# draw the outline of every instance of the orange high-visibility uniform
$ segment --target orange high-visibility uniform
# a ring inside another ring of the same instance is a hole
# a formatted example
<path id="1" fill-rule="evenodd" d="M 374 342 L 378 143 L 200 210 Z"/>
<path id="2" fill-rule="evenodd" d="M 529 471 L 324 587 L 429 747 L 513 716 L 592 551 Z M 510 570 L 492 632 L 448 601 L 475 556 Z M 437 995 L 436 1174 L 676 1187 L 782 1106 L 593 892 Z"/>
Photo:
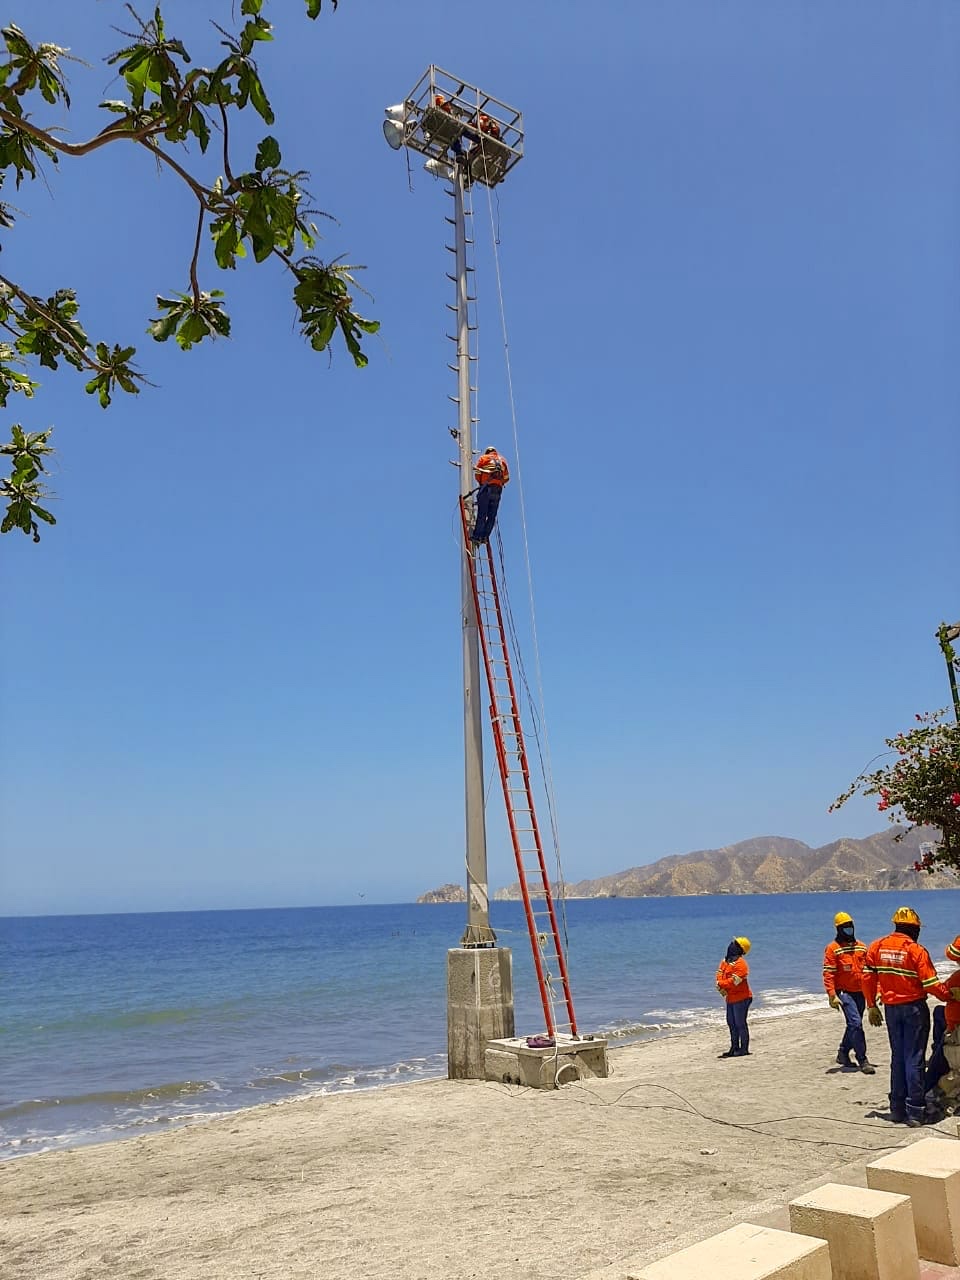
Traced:
<path id="1" fill-rule="evenodd" d="M 728 1003 L 734 1003 L 747 999 L 752 999 L 752 993 L 749 986 L 748 977 L 748 967 L 745 958 L 741 956 L 731 963 L 725 960 L 721 961 L 716 974 L 716 986 Z M 740 978 L 739 984 L 734 980 Z"/>
<path id="2" fill-rule="evenodd" d="M 823 984 L 828 996 L 833 996 L 839 991 L 860 993 L 863 989 L 863 967 L 867 948 L 860 940 L 840 943 L 835 940 L 829 943 L 825 949 L 823 967 Z"/>
<path id="3" fill-rule="evenodd" d="M 867 949 L 863 971 L 863 988 L 868 1007 L 876 1005 L 878 989 L 884 1005 L 913 1003 L 924 999 L 931 994 L 944 1001 L 950 999 L 947 987 L 940 981 L 927 949 L 904 933 L 895 932 L 873 941 Z"/>
<path id="4" fill-rule="evenodd" d="M 490 484 L 501 487 L 507 484 L 510 478 L 508 466 L 505 459 L 494 450 L 482 453 L 475 465 L 475 479 L 478 484 Z"/>

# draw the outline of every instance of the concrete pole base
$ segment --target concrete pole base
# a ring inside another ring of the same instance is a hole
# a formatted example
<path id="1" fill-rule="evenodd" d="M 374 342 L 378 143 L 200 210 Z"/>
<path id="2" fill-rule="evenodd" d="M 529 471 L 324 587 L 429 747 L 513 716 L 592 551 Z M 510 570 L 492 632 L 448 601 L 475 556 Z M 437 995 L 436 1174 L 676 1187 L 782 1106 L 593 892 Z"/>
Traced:
<path id="1" fill-rule="evenodd" d="M 485 1048 L 489 1040 L 514 1036 L 515 1029 L 512 978 L 512 953 L 508 947 L 480 947 L 448 949 L 447 989 L 448 1079 L 485 1079 Z"/>

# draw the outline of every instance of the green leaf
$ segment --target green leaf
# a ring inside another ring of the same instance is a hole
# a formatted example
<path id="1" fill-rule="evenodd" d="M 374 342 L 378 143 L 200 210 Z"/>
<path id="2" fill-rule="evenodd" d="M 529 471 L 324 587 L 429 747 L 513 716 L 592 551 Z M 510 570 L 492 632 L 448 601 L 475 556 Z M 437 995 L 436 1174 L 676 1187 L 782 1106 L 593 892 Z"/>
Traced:
<path id="1" fill-rule="evenodd" d="M 174 312 L 154 320 L 148 327 L 147 332 L 151 334 L 156 341 L 164 342 L 175 332 L 177 324 L 177 316 Z"/>
<path id="2" fill-rule="evenodd" d="M 256 153 L 255 168 L 259 173 L 268 168 L 278 168 L 281 162 L 281 151 L 277 140 L 273 137 L 268 135 L 260 143 Z"/>
<path id="3" fill-rule="evenodd" d="M 249 77 L 248 90 L 250 101 L 260 116 L 268 125 L 272 125 L 276 119 L 259 77 L 254 72 Z"/>

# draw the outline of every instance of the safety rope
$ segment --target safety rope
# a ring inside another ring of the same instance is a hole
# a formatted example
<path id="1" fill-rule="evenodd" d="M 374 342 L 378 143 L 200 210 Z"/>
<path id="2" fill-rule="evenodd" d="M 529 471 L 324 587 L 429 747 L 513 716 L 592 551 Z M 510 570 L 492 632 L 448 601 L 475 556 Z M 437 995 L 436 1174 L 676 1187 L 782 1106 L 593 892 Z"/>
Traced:
<path id="1" fill-rule="evenodd" d="M 565 878 L 563 873 L 550 748 L 545 713 L 545 702 L 535 608 L 533 582 L 522 475 L 517 417 L 499 250 L 499 235 L 494 215 L 492 189 L 485 183 L 493 253 L 513 438 L 521 526 L 530 610 L 531 630 L 539 707 L 539 717 L 543 732 L 542 747 L 535 715 L 532 717 L 540 761 L 558 876 L 559 893 L 565 945 L 568 949 Z M 519 664 L 530 707 L 534 706 L 520 659 Z M 478 129 L 479 143 L 485 166 L 484 133 Z M 519 660 L 519 647 L 516 651 Z"/>

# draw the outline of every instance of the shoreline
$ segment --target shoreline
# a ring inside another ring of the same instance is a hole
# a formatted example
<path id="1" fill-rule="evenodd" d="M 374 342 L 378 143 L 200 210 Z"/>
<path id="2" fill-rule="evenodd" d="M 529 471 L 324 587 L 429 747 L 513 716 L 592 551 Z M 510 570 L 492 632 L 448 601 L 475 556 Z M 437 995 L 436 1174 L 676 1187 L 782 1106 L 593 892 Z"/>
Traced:
<path id="1" fill-rule="evenodd" d="M 322 1266 L 349 1280 L 367 1277 L 473 1280 L 493 1268 L 508 1280 L 546 1280 L 560 1266 L 573 1277 L 599 1271 L 615 1280 L 617 1259 L 652 1259 L 715 1227 L 777 1203 L 828 1169 L 846 1164 L 924 1135 L 884 1121 L 889 1055 L 885 1031 L 871 1031 L 869 1043 L 876 1076 L 841 1071 L 834 1062 L 840 1029 L 837 1013 L 825 1008 L 755 1019 L 751 1058 L 718 1061 L 727 1037 L 723 1024 L 667 1032 L 611 1049 L 611 1076 L 544 1093 L 489 1082 L 436 1080 L 265 1103 L 153 1134 L 9 1160 L 0 1165 L 0 1236 L 13 1273 L 43 1280 L 128 1280 L 313 1277 Z"/>
<path id="2" fill-rule="evenodd" d="M 223 1117 L 240 1115 L 260 1108 L 344 1095 L 356 1095 L 405 1085 L 446 1080 L 446 1053 L 439 1052 L 412 1059 L 355 1070 L 359 1083 L 349 1073 L 342 1079 L 319 1081 L 299 1080 L 276 1085 L 275 1095 L 241 1103 L 232 1097 L 226 1105 L 215 1105 L 220 1092 L 215 1085 L 191 1086 L 191 1103 L 181 1113 L 172 1109 L 181 1104 L 172 1083 L 141 1087 L 143 1098 L 153 1098 L 158 1092 L 169 1094 L 167 1110 L 154 1115 L 152 1108 L 137 1116 L 97 1128 L 71 1127 L 68 1121 L 60 1132 L 11 1134 L 0 1140 L 0 1165 L 38 1155 L 46 1155 L 168 1133 Z M 642 1046 L 662 1038 L 725 1027 L 722 1000 L 713 1004 L 681 1010 L 653 1011 L 651 1020 L 594 1032 L 607 1039 L 611 1052 Z M 797 1016 L 820 1006 L 821 995 L 792 988 L 767 988 L 767 1004 L 754 1004 L 750 1023 Z M 57 1098 L 57 1108 L 68 1112 L 75 1102 L 70 1096 Z M 0 1135 L 3 1129 L 3 1113 L 0 1109 Z M 663 1021 L 653 1020 L 662 1013 Z"/>

